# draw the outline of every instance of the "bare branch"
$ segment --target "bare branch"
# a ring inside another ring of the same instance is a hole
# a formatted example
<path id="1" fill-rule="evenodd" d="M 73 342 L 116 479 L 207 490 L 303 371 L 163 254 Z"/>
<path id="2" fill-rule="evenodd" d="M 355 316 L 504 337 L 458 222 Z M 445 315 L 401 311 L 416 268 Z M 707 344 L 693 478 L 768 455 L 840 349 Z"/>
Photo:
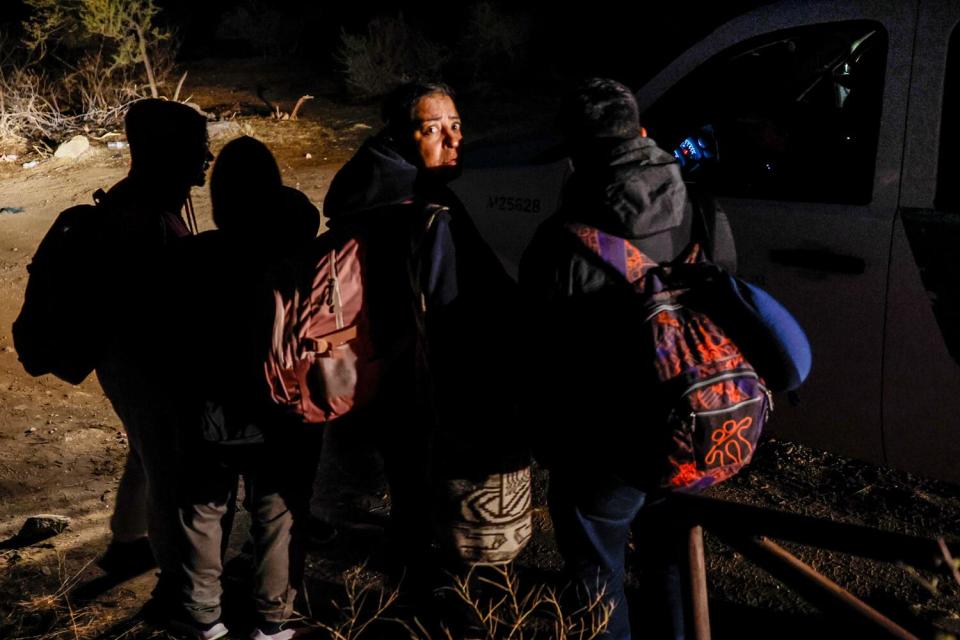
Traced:
<path id="1" fill-rule="evenodd" d="M 186 70 L 181 77 L 177 85 L 176 90 L 173 97 L 173 101 L 179 101 L 179 98 L 182 87 L 187 77 L 188 73 Z"/>
<path id="2" fill-rule="evenodd" d="M 311 95 L 304 95 L 299 98 L 290 114 L 289 120 L 297 120 L 299 111 L 304 102 L 315 98 Z"/>

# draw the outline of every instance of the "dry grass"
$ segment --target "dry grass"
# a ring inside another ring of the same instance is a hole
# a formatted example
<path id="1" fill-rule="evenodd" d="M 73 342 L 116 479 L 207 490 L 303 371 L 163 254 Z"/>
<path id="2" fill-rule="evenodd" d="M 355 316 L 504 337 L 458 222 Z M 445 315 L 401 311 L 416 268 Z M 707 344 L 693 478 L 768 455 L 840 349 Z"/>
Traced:
<path id="1" fill-rule="evenodd" d="M 20 600 L 14 601 L 0 624 L 0 634 L 11 640 L 31 640 L 43 638 L 53 640 L 85 640 L 100 636 L 103 631 L 120 619 L 120 615 L 95 604 L 76 605 L 71 598 L 72 591 L 78 586 L 90 563 L 86 563 L 78 570 L 69 570 L 65 555 L 57 553 L 55 582 L 50 592 L 22 596 Z"/>
<path id="2" fill-rule="evenodd" d="M 344 572 L 343 579 L 345 598 L 342 602 L 333 602 L 339 618 L 333 623 L 313 622 L 317 627 L 329 633 L 332 640 L 356 640 L 366 633 L 373 624 L 384 620 L 399 598 L 399 586 L 389 589 L 365 577 L 365 566 L 361 565 Z"/>
<path id="3" fill-rule="evenodd" d="M 587 604 L 571 610 L 563 605 L 563 594 L 544 584 L 537 584 L 523 589 L 513 565 L 472 567 L 464 576 L 454 576 L 452 586 L 443 588 L 460 602 L 468 613 L 470 626 L 474 633 L 479 632 L 485 640 L 523 640 L 528 638 L 547 637 L 557 640 L 591 640 L 601 635 L 608 626 L 612 606 L 605 602 L 602 588 Z M 444 629 L 445 637 L 454 638 L 450 629 Z M 477 575 L 478 570 L 490 575 Z"/>
<path id="4" fill-rule="evenodd" d="M 467 637 L 477 640 L 591 640 L 600 636 L 607 628 L 612 607 L 603 601 L 602 591 L 585 606 L 571 608 L 563 596 L 550 586 L 539 584 L 523 587 L 513 566 L 477 566 L 458 576 L 451 576 L 450 584 L 434 591 L 435 597 L 413 609 L 398 605 L 401 599 L 401 585 L 390 587 L 362 565 L 342 573 L 343 597 L 332 602 L 335 620 L 331 622 L 305 621 L 311 626 L 327 633 L 332 640 L 358 640 L 364 637 L 408 637 L 412 640 L 451 640 Z M 421 615 L 433 620 L 429 623 Z"/>

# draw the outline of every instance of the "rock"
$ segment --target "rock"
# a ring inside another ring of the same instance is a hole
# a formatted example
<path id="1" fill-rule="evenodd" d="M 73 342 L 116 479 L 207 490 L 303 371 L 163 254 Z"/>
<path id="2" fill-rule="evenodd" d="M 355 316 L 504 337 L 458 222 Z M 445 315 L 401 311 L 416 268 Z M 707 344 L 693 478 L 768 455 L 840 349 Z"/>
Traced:
<path id="1" fill-rule="evenodd" d="M 69 527 L 70 519 L 64 516 L 49 514 L 39 514 L 30 517 L 25 521 L 16 537 L 19 544 L 32 544 L 60 534 Z"/>
<path id="2" fill-rule="evenodd" d="M 67 142 L 60 145 L 54 153 L 54 157 L 59 158 L 72 159 L 76 159 L 89 150 L 90 146 L 89 140 L 84 135 L 77 135 Z"/>
<path id="3" fill-rule="evenodd" d="M 304 157 L 306 158 L 304 159 L 312 159 L 313 155 L 311 153 L 307 152 Z"/>
<path id="4" fill-rule="evenodd" d="M 32 169 L 36 167 L 40 164 L 38 160 L 34 160 L 25 163 L 21 166 L 25 169 Z"/>
<path id="5" fill-rule="evenodd" d="M 229 136 L 239 136 L 242 131 L 241 125 L 234 121 L 219 121 L 208 123 L 207 128 L 209 138 L 212 139 Z"/>

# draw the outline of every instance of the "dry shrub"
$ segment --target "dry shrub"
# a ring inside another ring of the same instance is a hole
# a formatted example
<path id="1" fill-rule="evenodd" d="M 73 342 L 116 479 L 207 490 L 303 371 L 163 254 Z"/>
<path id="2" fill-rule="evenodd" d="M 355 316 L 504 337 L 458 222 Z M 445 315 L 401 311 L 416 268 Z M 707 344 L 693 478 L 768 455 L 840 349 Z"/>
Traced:
<path id="1" fill-rule="evenodd" d="M 390 17 L 382 16 L 375 18 L 368 24 L 366 34 L 352 34 L 342 31 L 341 42 L 336 57 L 341 66 L 348 89 L 359 96 L 376 97 L 384 95 L 400 84 L 411 81 L 436 79 L 449 54 L 444 47 L 427 39 L 421 32 L 407 23 L 402 14 Z"/>
<path id="2" fill-rule="evenodd" d="M 345 598 L 343 602 L 333 602 L 338 614 L 338 619 L 330 624 L 315 622 L 316 626 L 329 633 L 332 640 L 357 640 L 375 623 L 388 621 L 387 614 L 399 599 L 399 586 L 388 590 L 382 585 L 365 577 L 365 566 L 359 566 L 344 572 L 343 579 Z"/>
<path id="3" fill-rule="evenodd" d="M 160 87 L 171 95 L 176 43 L 170 32 L 156 25 L 158 9 L 151 0 L 74 0 L 68 3 L 57 0 L 24 0 L 31 12 L 22 25 L 24 47 L 7 47 L 5 36 L 0 37 L 0 142 L 25 148 L 28 142 L 50 144 L 80 132 L 118 128 L 129 104 L 148 95 L 160 95 Z"/>
<path id="4" fill-rule="evenodd" d="M 68 121 L 60 111 L 56 101 L 56 92 L 43 74 L 31 69 L 0 66 L 0 145 L 21 149 L 26 147 L 29 140 L 39 137 L 54 138 L 66 127 Z"/>
<path id="5" fill-rule="evenodd" d="M 464 34 L 458 48 L 459 65 L 470 73 L 471 81 L 494 80 L 516 68 L 517 63 L 525 58 L 527 45 L 530 37 L 529 20 L 522 14 L 505 12 L 491 2 L 481 1 L 473 4 L 469 7 Z"/>
<path id="6" fill-rule="evenodd" d="M 382 631 L 385 625 L 394 625 L 405 631 L 412 640 L 454 640 L 467 631 L 469 637 L 487 640 L 594 640 L 606 631 L 612 609 L 604 600 L 602 591 L 586 605 L 571 608 L 561 593 L 544 584 L 536 584 L 526 588 L 522 586 L 514 569 L 509 566 L 476 566 L 463 575 L 452 576 L 450 585 L 437 590 L 437 595 L 449 595 L 448 602 L 436 601 L 432 614 L 440 614 L 439 628 L 432 631 L 419 619 L 398 617 L 397 604 L 400 586 L 391 589 L 365 575 L 363 567 L 351 569 L 343 574 L 345 600 L 334 604 L 339 618 L 333 623 L 314 623 L 336 640 L 355 640 L 374 629 Z"/>
<path id="7" fill-rule="evenodd" d="M 585 605 L 572 609 L 567 606 L 561 593 L 544 584 L 536 584 L 528 588 L 522 588 L 515 570 L 508 565 L 479 567 L 486 575 L 477 575 L 477 567 L 471 568 L 465 576 L 454 576 L 452 586 L 443 588 L 464 605 L 472 632 L 487 640 L 521 640 L 527 638 L 550 638 L 554 640 L 591 640 L 605 633 L 613 607 L 605 602 L 602 590 Z M 455 637 L 448 628 L 443 631 L 448 639 Z"/>
<path id="8" fill-rule="evenodd" d="M 130 69 L 122 68 L 111 71 L 100 51 L 85 56 L 72 71 L 65 76 L 63 83 L 65 98 L 73 104 L 78 116 L 87 121 L 100 125 L 117 123 L 121 114 L 130 103 L 148 96 L 144 86 Z"/>

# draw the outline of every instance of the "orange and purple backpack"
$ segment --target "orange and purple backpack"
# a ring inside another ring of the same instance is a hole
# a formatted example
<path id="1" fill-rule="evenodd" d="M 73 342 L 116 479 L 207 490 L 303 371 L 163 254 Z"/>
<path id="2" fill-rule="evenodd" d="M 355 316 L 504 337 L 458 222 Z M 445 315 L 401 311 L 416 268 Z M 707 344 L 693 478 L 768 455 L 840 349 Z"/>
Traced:
<path id="1" fill-rule="evenodd" d="M 652 394 L 665 420 L 664 426 L 640 437 L 640 441 L 653 450 L 644 452 L 643 458 L 656 460 L 660 468 L 638 470 L 636 477 L 665 489 L 695 493 L 732 476 L 750 462 L 763 428 L 772 409 L 772 397 L 758 373 L 729 336 L 698 304 L 697 292 L 715 278 L 720 269 L 706 259 L 699 242 L 693 241 L 672 263 L 657 264 L 628 241 L 585 225 L 571 224 L 567 226 L 584 248 L 621 276 L 629 287 L 649 355 L 656 387 Z"/>

